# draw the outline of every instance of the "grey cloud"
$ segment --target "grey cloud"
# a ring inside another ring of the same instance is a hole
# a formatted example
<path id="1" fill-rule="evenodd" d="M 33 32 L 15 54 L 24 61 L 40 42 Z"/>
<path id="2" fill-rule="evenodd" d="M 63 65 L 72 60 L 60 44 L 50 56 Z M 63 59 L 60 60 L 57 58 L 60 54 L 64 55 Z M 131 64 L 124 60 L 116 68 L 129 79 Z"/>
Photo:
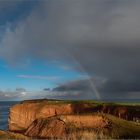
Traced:
<path id="1" fill-rule="evenodd" d="M 61 91 L 56 89 L 51 91 L 45 91 L 47 90 L 38 92 L 37 91 L 36 95 L 32 96 L 31 99 L 34 98 L 41 98 L 54 99 L 58 99 L 73 100 L 77 100 L 81 99 L 82 100 L 87 99 L 91 99 L 91 94 L 93 93 L 84 93 L 84 91 L 78 90 L 61 90 Z"/>
<path id="2" fill-rule="evenodd" d="M 93 86 L 90 84 L 89 79 L 86 79 L 84 80 L 77 80 L 70 82 L 67 83 L 59 86 L 55 88 L 54 88 L 53 92 L 58 94 L 52 94 L 55 95 L 54 98 L 59 98 L 57 97 L 64 99 L 91 99 L 108 100 L 121 100 L 119 99 L 126 100 L 138 100 L 140 97 L 140 92 L 139 90 L 134 92 L 135 91 L 131 91 L 131 87 L 130 89 L 125 89 L 124 85 L 117 85 L 117 83 L 111 83 L 108 87 L 108 81 L 102 82 L 104 81 L 97 83 L 99 82 L 95 82 L 95 79 L 90 79 L 91 80 L 92 80 L 95 86 L 94 87 L 97 91 L 98 89 L 98 94 L 100 94 L 100 98 L 97 98 L 97 97 L 93 91 L 94 91 Z M 113 88 L 112 86 L 113 84 Z"/>
<path id="3" fill-rule="evenodd" d="M 61 92 L 64 93 L 65 97 L 69 97 L 70 94 L 72 99 L 73 96 L 73 98 L 79 96 L 79 99 L 100 99 L 101 97 L 101 92 L 98 91 L 101 85 L 103 85 L 106 81 L 107 80 L 99 77 L 96 77 L 91 79 L 86 78 L 72 81 L 62 84 L 57 87 L 53 89 L 53 92 L 59 92 L 57 93 L 61 95 Z"/>
<path id="4" fill-rule="evenodd" d="M 5 101 L 10 100 L 10 101 L 13 100 L 20 100 L 26 98 L 25 95 L 25 89 L 24 92 L 22 88 L 22 90 L 20 89 L 15 90 L 17 91 L 0 91 L 0 101 L 2 101 L 7 100 Z"/>
<path id="5" fill-rule="evenodd" d="M 33 11 L 27 18 L 22 21 L 19 21 L 18 26 L 12 31 L 8 26 L 3 38 L 1 45 L 0 55 L 12 63 L 18 63 L 24 62 L 27 58 L 38 57 L 48 61 L 51 59 L 57 60 L 58 59 L 67 61 L 73 64 L 75 69 L 92 77 L 95 75 L 106 79 L 109 81 L 101 87 L 98 90 L 115 97 L 120 93 L 125 92 L 127 97 L 127 92 L 131 92 L 140 91 L 140 77 L 139 79 L 140 71 L 140 66 L 139 62 L 140 58 L 140 13 L 140 1 L 136 0 L 79 0 L 75 1 L 61 0 L 58 1 L 53 0 L 49 1 L 41 1 L 39 6 L 36 11 Z M 87 84 L 79 87 L 84 89 Z M 75 85 L 78 86 L 72 88 L 78 88 L 79 85 Z M 16 61 L 20 59 L 20 62 Z"/>
<path id="6" fill-rule="evenodd" d="M 53 91 L 51 94 L 44 96 L 49 99 L 53 99 L 68 100 L 82 100 L 91 99 L 91 95 L 90 97 L 88 92 L 87 94 L 81 91 L 60 91 L 62 92 L 58 91 Z"/>
<path id="7" fill-rule="evenodd" d="M 3 14 L 5 14 L 3 13 L 14 9 L 15 7 L 16 6 L 22 2 L 24 1 L 22 0 L 13 0 L 15 1 L 5 0 L 7 1 L 2 0 L 1 2 L 0 0 L 0 8 L 1 14 L 0 15 Z"/>
<path id="8" fill-rule="evenodd" d="M 44 88 L 43 91 L 50 91 L 50 88 Z"/>
<path id="9" fill-rule="evenodd" d="M 43 1 L 41 7 L 36 10 L 36 11 L 31 13 L 28 18 L 23 21 L 19 22 L 19 23 L 14 31 L 7 27 L 7 29 L 4 35 L 1 46 L 3 46 L 1 51 L 1 55 L 8 57 L 8 60 L 13 60 L 15 63 L 16 58 L 23 59 L 29 55 L 33 55 L 37 56 L 44 57 L 48 56 L 49 58 L 53 56 L 59 56 L 66 54 L 68 54 L 67 49 L 68 46 L 74 46 L 79 44 L 82 40 L 89 41 L 98 39 L 100 37 L 101 39 L 101 33 L 103 33 L 102 29 L 107 29 L 101 26 L 107 25 L 100 20 L 106 20 L 106 18 L 101 19 L 106 15 L 102 15 L 102 12 L 98 12 L 100 8 L 108 16 L 110 10 L 106 6 L 111 5 L 105 3 L 94 1 L 88 0 L 88 2 L 83 0 L 84 1 L 66 1 L 62 0 L 58 2 L 54 1 Z"/>
<path id="10" fill-rule="evenodd" d="M 32 92 L 34 91 L 29 91 L 24 88 L 21 88 L 19 87 L 14 90 L 0 90 L 0 101 L 6 101 L 4 100 L 8 101 L 23 100 L 31 99 L 40 98 L 45 98 L 46 96 L 49 92 L 49 90 L 47 91 L 48 90 L 42 91 L 38 91 L 34 92 L 36 91 Z"/>
<path id="11" fill-rule="evenodd" d="M 63 85 L 57 87 L 52 90 L 55 91 L 77 91 L 82 90 L 83 91 L 91 88 L 87 88 L 91 86 L 90 85 L 88 81 L 86 80 L 87 81 L 83 80 L 78 81 L 80 82 L 75 81 L 69 82 Z"/>

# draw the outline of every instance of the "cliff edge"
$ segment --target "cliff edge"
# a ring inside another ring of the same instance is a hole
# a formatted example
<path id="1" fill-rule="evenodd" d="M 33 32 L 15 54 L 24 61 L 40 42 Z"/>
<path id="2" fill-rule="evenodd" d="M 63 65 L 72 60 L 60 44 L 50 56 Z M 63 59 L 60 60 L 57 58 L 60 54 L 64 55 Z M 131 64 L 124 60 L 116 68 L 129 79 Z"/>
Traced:
<path id="1" fill-rule="evenodd" d="M 97 103 L 89 101 L 67 101 L 45 100 L 31 100 L 29 101 L 25 101 L 19 104 L 15 105 L 10 109 L 9 122 L 9 131 L 14 132 L 18 132 L 30 137 L 39 138 L 62 138 L 71 137 L 76 139 L 80 137 L 80 138 L 89 139 L 89 137 L 93 138 L 99 138 L 97 137 L 104 138 L 140 138 L 140 122 L 131 122 L 134 118 L 139 121 L 140 106 L 129 106 L 110 104 L 101 103 Z"/>

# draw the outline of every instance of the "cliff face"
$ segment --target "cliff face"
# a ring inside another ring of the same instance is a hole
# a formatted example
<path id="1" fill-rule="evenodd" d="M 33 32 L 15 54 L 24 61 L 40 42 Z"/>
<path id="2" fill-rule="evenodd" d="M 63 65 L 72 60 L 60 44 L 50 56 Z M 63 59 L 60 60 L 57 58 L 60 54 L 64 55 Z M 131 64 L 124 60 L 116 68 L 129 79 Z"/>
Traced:
<path id="1" fill-rule="evenodd" d="M 57 105 L 53 104 L 49 104 L 45 102 L 41 102 L 43 103 L 26 103 L 15 105 L 10 109 L 9 124 L 9 130 L 12 131 L 22 131 L 26 130 L 29 125 L 36 119 L 41 117 L 44 118 L 48 118 L 48 117 L 57 115 L 62 114 L 72 114 L 73 112 L 71 105 L 72 104 L 61 104 Z"/>
<path id="2" fill-rule="evenodd" d="M 113 115 L 126 120 L 137 121 L 139 121 L 140 119 L 140 106 L 121 106 L 111 105 L 113 106 L 109 105 L 103 105 L 100 110 L 101 112 Z"/>
<path id="3" fill-rule="evenodd" d="M 51 101 L 51 102 L 44 100 L 42 101 L 30 101 L 24 102 L 20 104 L 15 105 L 10 109 L 9 122 L 9 129 L 10 131 L 19 132 L 25 131 L 32 122 L 38 118 L 47 118 L 53 116 L 67 114 L 77 114 L 82 113 L 93 112 L 94 111 L 92 106 L 90 104 L 84 103 L 77 103 L 79 104 L 71 103 L 66 103 L 55 101 Z"/>
<path id="4" fill-rule="evenodd" d="M 72 102 L 56 101 L 41 100 L 37 101 L 27 101 L 20 104 L 15 105 L 10 109 L 9 122 L 9 130 L 15 132 L 21 132 L 28 136 L 38 137 L 42 138 L 51 137 L 52 135 L 58 137 L 58 138 L 62 137 L 66 137 L 68 135 L 75 135 L 73 134 L 77 132 L 78 129 L 78 135 L 82 136 L 84 132 L 86 136 L 87 135 L 92 135 L 91 138 L 95 132 L 96 131 L 94 130 L 99 131 L 97 128 L 106 130 L 109 134 L 110 128 L 109 129 L 111 123 L 112 124 L 112 122 L 107 119 L 103 119 L 105 118 L 97 115 L 103 113 L 111 114 L 118 117 L 118 118 L 122 118 L 128 120 L 133 120 L 133 118 L 140 118 L 140 106 L 126 106 L 110 104 L 98 104 L 90 102 Z M 91 113 L 97 114 L 93 116 L 89 115 L 86 116 L 82 114 L 89 114 Z M 81 130 L 81 128 L 88 129 L 85 131 L 86 130 Z M 86 131 L 90 129 L 92 129 L 92 131 Z M 71 127 L 73 131 L 71 134 Z M 114 127 L 114 125 L 111 125 L 111 127 Z M 139 130 L 140 132 L 140 127 Z M 121 133 L 122 129 L 120 132 Z"/>

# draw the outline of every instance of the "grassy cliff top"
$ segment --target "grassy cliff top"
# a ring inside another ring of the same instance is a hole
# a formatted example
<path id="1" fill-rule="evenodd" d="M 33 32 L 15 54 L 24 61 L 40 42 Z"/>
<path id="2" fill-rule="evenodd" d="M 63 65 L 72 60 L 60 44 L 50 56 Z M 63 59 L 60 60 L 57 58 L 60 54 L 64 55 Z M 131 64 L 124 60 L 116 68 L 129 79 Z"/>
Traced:
<path id="1" fill-rule="evenodd" d="M 114 102 L 104 101 L 90 100 L 62 100 L 48 99 L 36 99 L 32 100 L 25 100 L 20 103 L 45 103 L 50 104 L 48 103 L 53 104 L 65 104 L 70 103 L 74 104 L 83 103 L 89 103 L 99 105 L 105 105 L 103 104 L 109 105 L 113 105 L 120 106 L 118 105 L 123 106 L 121 105 L 126 106 L 140 106 L 140 102 Z"/>

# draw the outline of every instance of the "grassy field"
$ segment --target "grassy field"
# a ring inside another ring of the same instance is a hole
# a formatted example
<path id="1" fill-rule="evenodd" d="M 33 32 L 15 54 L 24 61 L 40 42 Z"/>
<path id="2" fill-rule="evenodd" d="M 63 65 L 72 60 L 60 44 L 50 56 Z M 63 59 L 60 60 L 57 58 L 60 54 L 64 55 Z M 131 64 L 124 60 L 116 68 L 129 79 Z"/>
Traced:
<path id="1" fill-rule="evenodd" d="M 139 139 L 137 138 L 140 138 L 140 124 L 136 123 L 137 122 L 128 121 L 121 119 L 117 117 L 111 115 L 105 114 L 105 117 L 109 119 L 110 121 L 111 123 L 112 121 L 112 127 L 111 134 L 113 138 L 119 138 L 123 139 L 121 138 L 125 139 L 132 138 L 134 139 L 135 138 Z"/>
<path id="2" fill-rule="evenodd" d="M 20 103 L 28 102 L 31 103 L 39 102 L 37 103 L 41 102 L 42 104 L 42 102 L 46 103 L 46 101 L 49 105 L 49 103 L 52 104 L 62 104 L 62 103 L 64 104 L 67 103 L 65 104 L 70 103 L 76 104 L 79 103 L 89 103 L 99 105 L 104 105 L 102 104 L 111 105 L 119 105 L 134 106 L 140 106 L 140 102 L 115 102 L 103 101 L 89 100 L 62 100 L 48 99 L 39 99 L 41 100 L 38 99 L 36 100 L 26 100 Z"/>

